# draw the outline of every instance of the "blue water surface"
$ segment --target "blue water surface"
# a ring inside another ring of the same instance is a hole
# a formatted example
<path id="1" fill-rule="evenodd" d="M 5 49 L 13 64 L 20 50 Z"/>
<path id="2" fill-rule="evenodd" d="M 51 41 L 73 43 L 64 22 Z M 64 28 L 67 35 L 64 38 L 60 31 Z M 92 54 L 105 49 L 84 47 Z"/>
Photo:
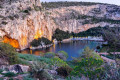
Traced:
<path id="1" fill-rule="evenodd" d="M 67 52 L 69 56 L 67 60 L 68 60 L 68 61 L 73 59 L 70 57 L 79 57 L 80 55 L 83 51 L 85 47 L 91 47 L 89 48 L 95 50 L 98 45 L 99 47 L 102 43 L 103 42 L 92 41 L 88 41 L 84 40 L 86 41 L 74 41 L 63 43 L 55 44 L 52 46 L 48 48 L 44 49 L 40 49 L 32 51 L 32 54 L 39 55 L 40 53 L 53 52 L 57 53 L 57 52 L 62 50 L 63 51 Z M 21 53 L 30 53 L 30 51 L 26 50 Z"/>

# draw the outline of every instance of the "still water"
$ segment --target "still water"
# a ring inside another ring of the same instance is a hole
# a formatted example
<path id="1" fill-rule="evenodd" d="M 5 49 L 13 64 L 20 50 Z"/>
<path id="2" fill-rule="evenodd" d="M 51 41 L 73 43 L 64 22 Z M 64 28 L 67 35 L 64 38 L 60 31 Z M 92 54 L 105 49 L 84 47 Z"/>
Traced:
<path id="1" fill-rule="evenodd" d="M 64 43 L 54 44 L 54 45 L 50 47 L 45 49 L 33 50 L 34 51 L 30 50 L 25 50 L 20 52 L 25 54 L 26 53 L 38 55 L 43 55 L 47 52 L 53 52 L 57 53 L 57 52 L 62 50 L 68 53 L 69 56 L 67 60 L 72 60 L 71 56 L 72 57 L 76 57 L 81 56 L 79 55 L 83 52 L 84 48 L 88 46 L 89 47 L 91 47 L 89 48 L 95 50 L 97 46 L 99 46 L 104 42 L 90 41 L 73 41 Z"/>

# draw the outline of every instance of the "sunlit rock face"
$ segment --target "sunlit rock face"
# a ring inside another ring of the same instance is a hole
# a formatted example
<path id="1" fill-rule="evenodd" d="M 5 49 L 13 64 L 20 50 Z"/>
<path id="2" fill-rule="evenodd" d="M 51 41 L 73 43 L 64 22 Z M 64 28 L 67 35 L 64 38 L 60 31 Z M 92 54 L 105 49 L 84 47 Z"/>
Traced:
<path id="1" fill-rule="evenodd" d="M 7 37 L 9 36 L 4 36 L 3 39 L 4 44 L 5 43 L 9 43 L 11 45 L 16 48 L 20 48 L 19 43 L 17 40 Z"/>

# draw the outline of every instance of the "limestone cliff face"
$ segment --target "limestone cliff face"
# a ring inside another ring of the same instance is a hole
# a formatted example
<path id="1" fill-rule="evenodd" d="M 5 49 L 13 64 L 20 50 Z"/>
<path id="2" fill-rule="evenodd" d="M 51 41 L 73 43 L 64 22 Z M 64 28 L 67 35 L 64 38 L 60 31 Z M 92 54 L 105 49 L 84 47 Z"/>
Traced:
<path id="1" fill-rule="evenodd" d="M 78 32 L 84 31 L 90 28 L 95 27 L 102 26 L 100 27 L 108 26 L 112 27 L 119 26 L 120 24 L 120 23 L 112 23 L 115 21 L 120 21 L 120 8 L 119 6 L 104 4 L 95 4 L 97 5 L 85 6 L 75 6 L 65 7 L 55 8 L 47 10 L 46 9 L 46 14 L 49 14 L 53 19 L 56 25 L 62 30 L 67 31 L 79 33 Z M 114 21 L 111 21 L 112 20 Z"/>
<path id="2" fill-rule="evenodd" d="M 14 47 L 22 49 L 26 48 L 30 46 L 30 42 L 34 39 L 36 39 L 43 36 L 51 40 L 53 30 L 54 26 L 54 24 L 51 19 L 47 16 L 43 15 L 45 14 L 39 11 L 33 10 L 34 9 L 33 4 L 36 6 L 37 5 L 37 9 L 39 5 L 40 7 L 40 5 L 36 4 L 38 2 L 32 2 L 35 0 L 18 0 L 18 2 L 13 2 L 10 6 L 9 3 L 3 3 L 8 5 L 8 6 L 3 5 L 5 7 L 1 10 L 4 10 L 5 8 L 6 12 L 8 10 L 7 7 L 9 6 L 9 8 L 12 9 L 12 6 L 15 6 L 14 10 L 12 10 L 7 13 L 2 13 L 2 11 L 1 11 L 2 15 L 0 15 L 1 17 L 0 24 L 1 22 L 0 27 L 0 37 L 1 35 L 4 39 L 3 42 L 7 43 L 7 42 L 11 44 Z M 19 9 L 15 9 L 16 7 L 20 8 L 17 6 L 21 6 L 22 9 L 18 10 Z M 28 8 L 32 8 L 31 9 L 28 13 Z M 21 1 L 23 2 L 20 2 Z M 17 12 L 14 12 L 15 11 Z M 27 12 L 24 12 L 25 11 Z"/>
<path id="3" fill-rule="evenodd" d="M 78 33 L 78 32 L 87 30 L 88 29 L 94 27 L 102 26 L 103 27 L 107 25 L 112 26 L 110 27 L 119 26 L 120 24 L 112 23 L 101 21 L 96 23 L 92 23 L 92 21 L 89 21 L 93 18 L 91 16 L 98 18 L 104 17 L 116 20 L 120 20 L 120 16 L 119 14 L 120 8 L 119 10 L 117 6 L 118 11 L 117 12 L 113 10 L 113 9 L 117 8 L 113 6 L 112 8 L 107 5 L 93 5 L 88 7 L 86 6 L 81 6 L 63 7 L 54 9 L 46 10 L 42 10 L 41 12 L 41 5 L 39 0 L 0 0 L 3 2 L 0 2 L 0 36 L 4 37 L 3 38 L 3 42 L 8 43 L 10 43 L 13 47 L 21 49 L 24 49 L 30 47 L 30 42 L 34 39 L 36 39 L 40 37 L 45 37 L 51 40 L 53 34 L 56 28 L 58 28 L 65 31 L 74 32 Z M 82 16 L 85 15 L 87 16 Z"/>

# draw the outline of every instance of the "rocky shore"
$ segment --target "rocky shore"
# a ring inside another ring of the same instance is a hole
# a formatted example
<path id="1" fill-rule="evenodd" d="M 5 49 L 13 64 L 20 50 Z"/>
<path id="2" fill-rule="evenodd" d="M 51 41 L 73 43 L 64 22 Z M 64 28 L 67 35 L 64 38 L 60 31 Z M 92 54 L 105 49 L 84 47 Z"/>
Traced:
<path id="1" fill-rule="evenodd" d="M 88 36 L 90 37 L 79 37 L 73 38 L 65 39 L 61 41 L 62 43 L 66 42 L 75 41 L 83 40 L 94 41 L 99 41 L 103 42 L 105 40 L 101 37 L 94 37 Z M 54 42 L 57 43 L 57 42 L 58 41 Z"/>
<path id="2" fill-rule="evenodd" d="M 53 44 L 47 44 L 49 45 L 45 45 L 41 46 L 41 45 L 37 47 L 30 47 L 31 50 L 39 49 L 51 47 Z"/>

